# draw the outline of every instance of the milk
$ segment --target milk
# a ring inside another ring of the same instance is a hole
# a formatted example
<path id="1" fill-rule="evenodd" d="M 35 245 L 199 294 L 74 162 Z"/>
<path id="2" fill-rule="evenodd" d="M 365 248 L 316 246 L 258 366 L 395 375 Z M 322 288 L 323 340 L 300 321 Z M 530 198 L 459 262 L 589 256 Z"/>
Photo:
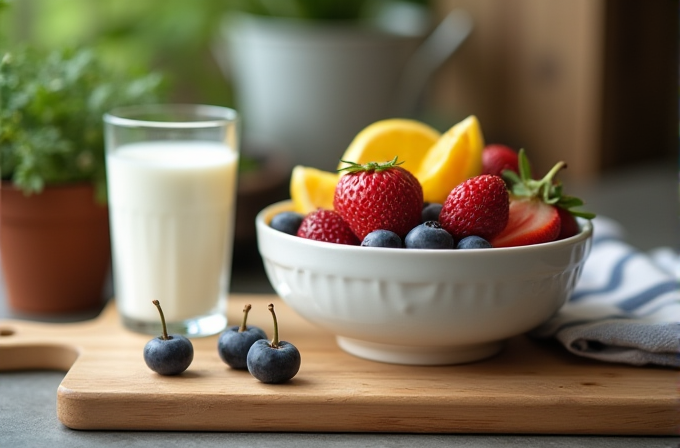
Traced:
<path id="1" fill-rule="evenodd" d="M 107 153 L 107 170 L 114 267 L 114 287 L 118 309 L 123 317 L 151 323 L 159 323 L 158 311 L 151 302 L 159 299 L 167 322 L 176 322 L 225 311 L 232 246 L 237 162 L 237 152 L 223 145 L 213 142 L 189 141 L 153 141 L 125 145 Z"/>

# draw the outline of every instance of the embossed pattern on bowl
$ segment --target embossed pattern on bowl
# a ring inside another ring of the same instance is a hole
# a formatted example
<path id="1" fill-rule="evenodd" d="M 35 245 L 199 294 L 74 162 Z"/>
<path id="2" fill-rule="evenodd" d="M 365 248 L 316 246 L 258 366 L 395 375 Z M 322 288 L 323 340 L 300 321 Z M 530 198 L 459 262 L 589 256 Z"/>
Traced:
<path id="1" fill-rule="evenodd" d="M 480 360 L 500 351 L 506 339 L 531 330 L 555 313 L 566 301 L 573 290 L 590 249 L 592 230 L 591 222 L 581 221 L 582 232 L 572 238 L 533 246 L 480 250 L 424 250 L 371 248 L 333 244 L 307 240 L 282 233 L 268 226 L 269 220 L 278 212 L 291 209 L 291 202 L 285 201 L 266 207 L 256 218 L 259 250 L 269 279 L 278 295 L 298 313 L 311 322 L 335 334 L 341 347 L 354 355 L 379 361 L 406 364 L 450 364 Z"/>

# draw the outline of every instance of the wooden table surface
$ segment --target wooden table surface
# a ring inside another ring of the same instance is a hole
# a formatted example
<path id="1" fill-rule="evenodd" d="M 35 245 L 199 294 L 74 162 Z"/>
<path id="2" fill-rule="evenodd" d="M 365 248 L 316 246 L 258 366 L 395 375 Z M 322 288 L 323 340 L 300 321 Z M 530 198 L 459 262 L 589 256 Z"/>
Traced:
<path id="1" fill-rule="evenodd" d="M 77 429 L 341 432 L 585 434 L 678 435 L 680 408 L 678 401 L 678 372 L 670 369 L 628 366 L 594 361 L 573 356 L 555 342 L 538 341 L 522 336 L 512 339 L 500 355 L 478 363 L 440 367 L 401 366 L 370 361 L 351 356 L 338 348 L 332 335 L 303 320 L 274 295 L 233 295 L 230 300 L 228 317 L 233 324 L 239 323 L 245 303 L 254 305 L 248 321 L 271 333 L 271 316 L 266 308 L 270 302 L 276 305 L 281 337 L 299 347 L 303 361 L 299 373 L 291 382 L 275 386 L 258 382 L 246 371 L 236 371 L 223 364 L 217 353 L 217 336 L 194 339 L 195 359 L 184 375 L 163 378 L 146 368 L 141 351 L 151 337 L 130 332 L 121 326 L 114 302 L 96 319 L 80 323 L 56 324 L 11 320 L 0 321 L 0 371 L 32 369 L 58 369 L 69 370 L 57 392 L 57 416 L 66 426 Z"/>

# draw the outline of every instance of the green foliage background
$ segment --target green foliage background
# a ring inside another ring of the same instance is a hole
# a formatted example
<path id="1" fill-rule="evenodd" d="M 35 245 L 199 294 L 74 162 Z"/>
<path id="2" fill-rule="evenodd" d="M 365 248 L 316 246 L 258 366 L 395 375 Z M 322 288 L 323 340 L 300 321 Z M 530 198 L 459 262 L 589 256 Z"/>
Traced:
<path id="1" fill-rule="evenodd" d="M 233 1 L 229 0 L 3 0 L 10 5 L 0 11 L 0 48 L 10 49 L 26 44 L 43 49 L 59 49 L 67 46 L 92 48 L 105 63 L 113 68 L 140 73 L 156 70 L 165 74 L 172 88 L 171 95 L 174 101 L 201 102 L 232 107 L 230 88 L 210 52 L 212 41 L 225 12 L 231 8 Z"/>
<path id="2" fill-rule="evenodd" d="M 4 3 L 10 6 L 0 10 L 0 49 L 28 43 L 40 48 L 55 49 L 67 45 L 79 47 L 86 46 L 93 48 L 104 61 L 114 66 L 141 71 L 160 70 L 168 77 L 173 88 L 171 93 L 173 100 L 204 103 L 233 107 L 231 87 L 223 75 L 212 53 L 220 25 L 231 11 L 244 11 L 261 15 L 291 17 L 309 20 L 361 20 L 372 14 L 379 5 L 394 0 L 0 0 L 0 6 Z M 401 0 L 428 6 L 430 0 Z"/>
<path id="3" fill-rule="evenodd" d="M 231 94 L 227 83 L 209 54 L 210 42 L 226 5 L 224 1 L 185 0 L 0 0 L 0 60 L 6 55 L 0 66 L 0 174 L 3 179 L 9 179 L 28 194 L 40 192 L 46 185 L 88 180 L 96 184 L 98 200 L 106 200 L 102 113 L 118 105 L 165 101 L 190 102 L 231 105 Z"/>
<path id="4" fill-rule="evenodd" d="M 381 3 L 395 0 L 0 0 L 0 56 L 29 47 L 40 53 L 32 53 L 33 61 L 23 59 L 26 67 L 18 68 L 6 63 L 0 68 L 0 106 L 0 172 L 3 179 L 11 179 L 28 192 L 39 192 L 45 184 L 91 179 L 98 185 L 100 199 L 105 197 L 105 178 L 101 115 L 112 105 L 157 99 L 159 80 L 146 76 L 152 73 L 162 73 L 168 89 L 163 101 L 210 104 L 238 108 L 233 101 L 231 86 L 216 62 L 214 51 L 220 51 L 219 28 L 231 11 L 323 21 L 365 19 Z M 126 87 L 125 79 L 115 77 L 119 73 L 126 73 L 129 80 L 139 80 Z M 429 0 L 402 0 L 424 4 Z"/>

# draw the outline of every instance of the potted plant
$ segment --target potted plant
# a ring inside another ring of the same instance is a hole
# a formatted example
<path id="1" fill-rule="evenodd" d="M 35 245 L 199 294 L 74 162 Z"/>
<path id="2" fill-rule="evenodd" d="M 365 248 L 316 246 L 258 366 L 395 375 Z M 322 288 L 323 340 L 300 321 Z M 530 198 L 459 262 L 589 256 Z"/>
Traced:
<path id="1" fill-rule="evenodd" d="M 103 289 L 110 265 L 110 248 L 106 199 L 106 177 L 102 114 L 115 106 L 161 100 L 163 82 L 159 74 L 148 74 L 134 78 L 128 73 L 114 73 L 89 49 L 61 49 L 47 53 L 28 48 L 0 55 L 0 251 L 2 269 L 10 308 L 19 313 L 52 313 L 94 310 L 103 303 Z"/>

